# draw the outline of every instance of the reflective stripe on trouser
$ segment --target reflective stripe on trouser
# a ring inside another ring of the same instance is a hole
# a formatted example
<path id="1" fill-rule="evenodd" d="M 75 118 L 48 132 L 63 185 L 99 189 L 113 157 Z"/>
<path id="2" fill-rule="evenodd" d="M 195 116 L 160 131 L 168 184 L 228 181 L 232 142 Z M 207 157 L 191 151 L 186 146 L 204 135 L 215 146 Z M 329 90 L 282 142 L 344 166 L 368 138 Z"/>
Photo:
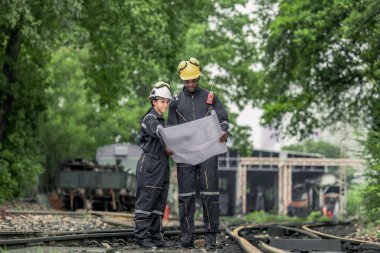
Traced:
<path id="1" fill-rule="evenodd" d="M 161 218 L 164 214 L 168 193 L 170 172 L 168 160 L 168 157 L 164 154 L 157 159 L 144 153 L 140 158 L 137 165 L 136 170 L 137 185 L 135 211 L 135 236 L 138 240 L 147 238 L 149 237 L 153 239 L 162 239 L 162 233 Z"/>
<path id="2" fill-rule="evenodd" d="M 198 185 L 203 207 L 203 216 L 206 232 L 210 232 L 213 233 L 218 232 L 219 224 L 219 180 L 217 164 L 218 160 L 217 155 L 200 164 L 194 166 L 185 164 L 177 164 L 177 175 L 179 190 L 179 205 L 180 225 L 182 233 L 194 233 L 195 229 L 194 223 L 195 199 L 197 190 L 196 187 Z"/>

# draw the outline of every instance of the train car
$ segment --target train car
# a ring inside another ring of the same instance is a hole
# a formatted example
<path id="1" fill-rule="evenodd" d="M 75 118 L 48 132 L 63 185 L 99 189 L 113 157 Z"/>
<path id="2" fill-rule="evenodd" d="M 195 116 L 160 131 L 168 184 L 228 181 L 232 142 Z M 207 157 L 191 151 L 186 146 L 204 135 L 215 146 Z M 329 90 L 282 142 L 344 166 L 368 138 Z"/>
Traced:
<path id="1" fill-rule="evenodd" d="M 70 159 L 61 163 L 56 180 L 56 185 L 62 209 L 75 210 L 79 209 L 94 210 L 125 211 L 132 211 L 134 207 L 135 199 L 136 181 L 135 170 L 137 162 L 141 152 L 138 146 L 127 143 L 121 144 L 113 144 L 101 147 L 97 150 L 96 161 L 92 161 L 80 159 Z"/>
<path id="2" fill-rule="evenodd" d="M 57 191 L 63 208 L 70 210 L 84 209 L 89 210 L 105 210 L 114 211 L 133 210 L 135 199 L 136 179 L 135 175 L 127 171 L 124 171 L 123 166 L 117 165 L 101 165 L 96 162 L 80 159 L 71 159 L 63 162 L 57 176 Z"/>

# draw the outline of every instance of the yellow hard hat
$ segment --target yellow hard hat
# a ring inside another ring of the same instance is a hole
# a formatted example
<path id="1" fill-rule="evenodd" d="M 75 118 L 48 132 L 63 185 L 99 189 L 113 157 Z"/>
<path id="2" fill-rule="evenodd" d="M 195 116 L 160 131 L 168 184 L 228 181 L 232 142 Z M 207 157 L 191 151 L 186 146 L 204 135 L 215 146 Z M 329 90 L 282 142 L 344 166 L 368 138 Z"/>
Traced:
<path id="1" fill-rule="evenodd" d="M 200 65 L 198 60 L 192 57 L 192 58 L 189 59 L 189 61 L 181 61 L 178 66 L 178 71 L 181 79 L 184 80 L 189 80 L 198 78 L 201 74 L 201 70 Z"/>

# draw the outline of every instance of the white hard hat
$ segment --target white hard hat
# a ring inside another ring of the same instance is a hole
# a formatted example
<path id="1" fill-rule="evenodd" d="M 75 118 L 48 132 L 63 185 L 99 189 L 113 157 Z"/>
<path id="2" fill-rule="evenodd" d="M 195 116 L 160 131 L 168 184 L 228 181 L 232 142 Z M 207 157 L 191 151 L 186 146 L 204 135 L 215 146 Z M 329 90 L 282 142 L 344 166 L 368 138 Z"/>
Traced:
<path id="1" fill-rule="evenodd" d="M 160 98 L 172 99 L 172 96 L 171 89 L 170 85 L 162 81 L 156 83 L 150 93 L 149 99 L 161 97 Z"/>

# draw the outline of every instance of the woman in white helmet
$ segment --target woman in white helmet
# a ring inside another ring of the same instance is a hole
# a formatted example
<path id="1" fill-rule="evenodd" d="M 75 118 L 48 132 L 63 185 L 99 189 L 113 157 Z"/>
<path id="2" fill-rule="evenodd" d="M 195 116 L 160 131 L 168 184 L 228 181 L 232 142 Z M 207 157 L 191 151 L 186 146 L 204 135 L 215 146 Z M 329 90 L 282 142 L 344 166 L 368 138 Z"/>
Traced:
<path id="1" fill-rule="evenodd" d="M 165 148 L 165 144 L 158 133 L 158 126 L 165 127 L 165 121 L 162 115 L 168 108 L 172 95 L 170 85 L 161 81 L 154 85 L 149 97 L 152 107 L 143 117 L 141 125 L 140 146 L 144 151 L 137 164 L 136 171 L 137 185 L 135 209 L 135 233 L 136 243 L 140 246 L 146 248 L 170 246 L 163 240 L 162 229 L 162 218 L 164 214 L 168 193 L 170 172 L 168 156 L 171 152 Z"/>

